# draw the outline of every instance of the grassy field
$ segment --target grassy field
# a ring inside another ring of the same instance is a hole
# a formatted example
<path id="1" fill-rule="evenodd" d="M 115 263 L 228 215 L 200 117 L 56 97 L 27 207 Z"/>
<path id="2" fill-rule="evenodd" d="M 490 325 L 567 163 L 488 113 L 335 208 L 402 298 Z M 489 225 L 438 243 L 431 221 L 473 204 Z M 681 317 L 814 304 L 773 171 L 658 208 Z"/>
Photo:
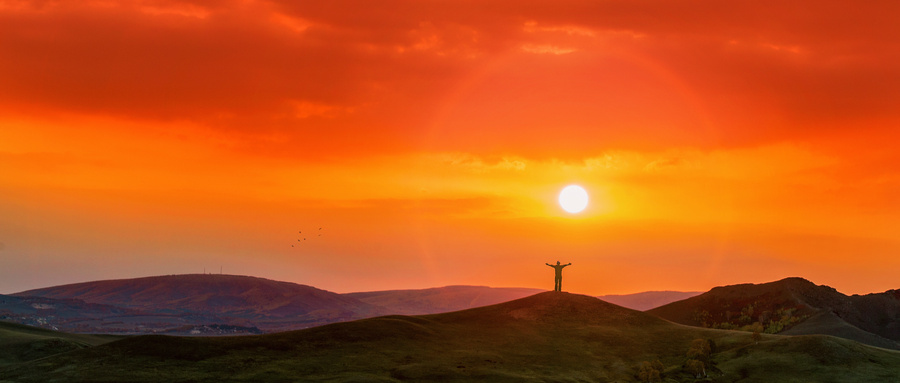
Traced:
<path id="1" fill-rule="evenodd" d="M 398 382 L 467 381 L 512 382 L 636 382 L 639 363 L 659 359 L 666 368 L 663 377 L 668 382 L 697 381 L 682 368 L 687 350 L 694 339 L 708 339 L 714 343 L 709 381 L 735 382 L 792 381 L 813 382 L 900 381 L 900 352 L 879 349 L 828 336 L 791 337 L 767 335 L 756 343 L 750 333 L 696 328 L 674 324 L 643 313 L 615 306 L 587 296 L 548 292 L 503 304 L 444 314 L 421 316 L 390 316 L 329 325 L 305 330 L 257 336 L 209 338 L 186 338 L 162 336 L 139 336 L 10 366 L 0 371 L 0 379 L 19 382 L 106 381 L 151 381 Z"/>
<path id="2" fill-rule="evenodd" d="M 0 370 L 4 367 L 27 361 L 38 359 L 53 355 L 107 343 L 122 338 L 113 336 L 99 335 L 70 334 L 7 322 L 0 322 Z"/>

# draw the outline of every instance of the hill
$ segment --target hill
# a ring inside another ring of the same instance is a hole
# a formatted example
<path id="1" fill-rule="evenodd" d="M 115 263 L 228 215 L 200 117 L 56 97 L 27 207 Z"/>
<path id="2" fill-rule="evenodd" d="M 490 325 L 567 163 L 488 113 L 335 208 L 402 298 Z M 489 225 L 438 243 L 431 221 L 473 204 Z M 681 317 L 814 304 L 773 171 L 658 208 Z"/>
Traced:
<path id="1" fill-rule="evenodd" d="M 385 314 L 382 309 L 350 297 L 304 285 L 245 276 L 206 274 L 189 274 L 88 282 L 30 290 L 12 295 L 20 297 L 39 297 L 57 299 L 77 299 L 92 303 L 115 306 L 142 313 L 144 322 L 163 321 L 165 326 L 192 324 L 226 324 L 256 327 L 268 331 L 294 329 Z"/>
<path id="2" fill-rule="evenodd" d="M 900 349 L 900 295 L 896 290 L 875 294 L 847 296 L 830 287 L 818 285 L 801 278 L 787 278 L 779 281 L 762 284 L 745 284 L 717 287 L 703 294 L 653 309 L 647 312 L 678 323 L 695 326 L 729 329 L 747 329 L 755 323 L 760 323 L 764 332 L 791 335 L 823 334 L 836 336 L 880 347 Z"/>
<path id="3" fill-rule="evenodd" d="M 153 333 L 204 335 L 222 335 L 221 328 L 227 328 L 241 334 L 290 330 L 337 322 L 390 314 L 412 315 L 448 312 L 499 303 L 535 294 L 545 290 L 518 288 L 494 288 L 482 286 L 458 286 L 413 290 L 397 290 L 338 294 L 304 285 L 244 276 L 207 274 L 194 274 L 97 281 L 35 289 L 8 296 L 0 296 L 0 317 L 26 324 L 76 332 L 94 332 L 130 334 Z"/>
<path id="4" fill-rule="evenodd" d="M 84 348 L 106 343 L 121 338 L 111 336 L 97 335 L 70 334 L 7 322 L 0 322 L 0 347 L 3 351 L 0 355 L 0 368 L 10 365 Z"/>
<path id="5" fill-rule="evenodd" d="M 56 330 L 64 329 L 68 331 L 78 331 L 82 323 L 98 319 L 133 314 L 137 313 L 133 311 L 114 306 L 92 303 L 88 303 L 78 299 L 56 299 L 41 297 L 0 295 L 0 320 Z"/>
<path id="6" fill-rule="evenodd" d="M 451 313 L 417 316 L 388 316 L 327 325 L 309 329 L 260 336 L 187 338 L 153 335 L 139 336 L 20 364 L 0 371 L 0 379 L 21 382 L 76 381 L 208 381 L 421 382 L 432 381 L 557 382 L 636 381 L 640 362 L 659 359 L 666 381 L 695 381 L 684 369 L 686 351 L 696 339 L 707 339 L 713 343 L 709 371 L 712 381 L 816 381 L 820 382 L 889 381 L 900 379 L 900 352 L 873 348 L 850 341 L 824 336 L 788 337 L 767 334 L 757 343 L 749 333 L 698 328 L 675 324 L 638 311 L 627 309 L 586 296 L 554 292 L 547 292 L 509 302 Z"/>
<path id="7" fill-rule="evenodd" d="M 494 304 L 532 295 L 545 290 L 520 288 L 494 288 L 483 286 L 451 286 L 427 289 L 378 291 L 338 294 L 304 285 L 243 276 L 208 274 L 194 274 L 86 282 L 24 291 L 10 296 L 0 296 L 0 315 L 7 314 L 8 319 L 21 323 L 76 332 L 95 332 L 133 334 L 154 333 L 193 335 L 221 335 L 223 326 L 242 334 L 281 331 L 388 314 L 415 315 L 447 312 Z"/>
<path id="8" fill-rule="evenodd" d="M 544 292 L 545 290 L 522 288 L 495 288 L 483 286 L 448 286 L 436 288 L 405 290 L 395 290 L 349 293 L 345 295 L 376 306 L 380 306 L 392 314 L 407 315 L 418 315 L 440 313 L 455 311 L 505 302 Z"/>
<path id="9" fill-rule="evenodd" d="M 658 291 L 649 291 L 632 294 L 616 295 L 608 295 L 598 296 L 599 299 L 621 306 L 641 311 L 645 311 L 654 308 L 673 302 L 689 298 L 701 294 L 702 292 L 659 291 Z"/>

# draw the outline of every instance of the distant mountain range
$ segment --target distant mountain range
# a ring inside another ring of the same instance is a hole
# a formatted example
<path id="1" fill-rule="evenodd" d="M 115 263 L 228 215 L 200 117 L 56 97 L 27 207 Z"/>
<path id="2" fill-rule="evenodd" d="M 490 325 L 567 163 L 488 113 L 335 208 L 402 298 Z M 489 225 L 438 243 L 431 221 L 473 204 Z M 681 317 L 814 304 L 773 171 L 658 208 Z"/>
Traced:
<path id="1" fill-rule="evenodd" d="M 598 296 L 599 299 L 625 307 L 641 311 L 645 311 L 654 308 L 673 302 L 689 298 L 701 294 L 702 292 L 657 291 L 656 291 L 647 291 L 638 293 L 622 295 L 608 295 Z"/>
<path id="2" fill-rule="evenodd" d="M 262 335 L 234 337 L 178 337 L 151 335 L 125 337 L 118 340 L 29 330 L 9 324 L 0 324 L 0 346 L 18 343 L 17 354 L 0 367 L 0 381 L 31 382 L 67 381 L 192 382 L 198 381 L 419 382 L 448 381 L 521 382 L 571 381 L 576 382 L 614 381 L 621 382 L 655 381 L 688 382 L 700 381 L 735 382 L 811 381 L 816 382 L 900 382 L 900 352 L 863 345 L 853 341 L 823 335 L 785 336 L 707 329 L 676 324 L 647 313 L 628 309 L 587 296 L 560 292 L 544 292 L 508 302 L 449 313 L 415 316 L 395 315 L 338 323 L 302 330 Z M 22 344 L 47 346 L 41 353 L 31 353 Z"/>
<path id="3" fill-rule="evenodd" d="M 191 325 L 227 324 L 247 328 L 250 332 L 267 331 L 281 331 L 389 314 L 386 309 L 343 295 L 304 285 L 245 276 L 209 274 L 189 274 L 88 282 L 37 289 L 14 294 L 14 297 L 47 298 L 59 300 L 76 300 L 117 307 L 124 311 L 98 320 L 57 311 L 55 304 L 47 303 L 41 312 L 46 318 L 54 316 L 58 328 L 81 330 L 88 327 L 100 332 L 135 333 L 169 332 L 175 328 L 183 328 L 189 332 L 196 330 Z"/>
<path id="4" fill-rule="evenodd" d="M 81 333 L 163 333 L 193 335 L 249 334 L 306 328 L 325 324 L 390 314 L 413 315 L 442 313 L 495 304 L 534 295 L 546 290 L 522 288 L 495 288 L 483 286 L 451 286 L 423 289 L 362 292 L 339 294 L 304 285 L 246 276 L 211 274 L 188 274 L 87 282 L 35 289 L 10 295 L 0 295 L 0 320 Z M 631 295 L 608 296 L 616 303 L 626 307 L 641 308 L 657 303 L 667 303 L 691 293 L 665 292 L 649 292 Z"/>
<path id="5" fill-rule="evenodd" d="M 505 302 L 537 294 L 547 290 L 523 288 L 494 288 L 483 286 L 445 286 L 447 287 L 410 290 L 397 290 L 350 293 L 344 295 L 375 306 L 381 307 L 392 314 L 409 315 L 417 315 L 441 313 L 461 310 Z"/>
<path id="6" fill-rule="evenodd" d="M 539 294 L 544 290 L 521 288 L 494 288 L 483 286 L 451 286 L 427 289 L 362 292 L 339 294 L 304 285 L 245 276 L 206 274 L 191 274 L 89 282 L 31 290 L 11 295 L 0 295 L 0 320 L 78 333 L 220 335 L 286 331 L 385 315 L 419 315 L 451 312 L 496 304 Z M 802 278 L 788 278 L 780 281 L 762 284 L 745 284 L 717 287 L 705 293 L 664 291 L 601 296 L 605 301 L 640 310 L 677 323 L 693 326 L 796 335 L 817 334 L 832 335 L 880 347 L 900 350 L 900 291 L 894 290 L 875 294 L 846 296 L 827 286 L 818 286 Z"/>
<path id="7" fill-rule="evenodd" d="M 708 292 L 647 311 L 651 314 L 682 324 L 725 329 L 740 329 L 751 330 L 755 323 L 764 332 L 794 335 L 821 334 L 836 336 L 875 346 L 900 350 L 900 290 L 891 290 L 881 293 L 847 296 L 828 286 L 818 285 L 801 278 L 787 278 L 779 281 L 762 284 L 741 284 L 714 288 Z"/>

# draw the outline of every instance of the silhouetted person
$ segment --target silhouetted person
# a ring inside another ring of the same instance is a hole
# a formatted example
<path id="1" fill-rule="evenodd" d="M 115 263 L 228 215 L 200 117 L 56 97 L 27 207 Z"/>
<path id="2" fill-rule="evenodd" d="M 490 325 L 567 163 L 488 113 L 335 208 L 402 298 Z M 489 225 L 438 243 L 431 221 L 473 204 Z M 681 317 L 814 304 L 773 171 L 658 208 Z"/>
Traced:
<path id="1" fill-rule="evenodd" d="M 571 263 L 566 264 L 562 266 L 558 260 L 555 266 L 545 262 L 546 265 L 555 268 L 555 284 L 554 291 L 561 291 L 562 279 L 562 269 L 567 266 L 571 265 Z"/>

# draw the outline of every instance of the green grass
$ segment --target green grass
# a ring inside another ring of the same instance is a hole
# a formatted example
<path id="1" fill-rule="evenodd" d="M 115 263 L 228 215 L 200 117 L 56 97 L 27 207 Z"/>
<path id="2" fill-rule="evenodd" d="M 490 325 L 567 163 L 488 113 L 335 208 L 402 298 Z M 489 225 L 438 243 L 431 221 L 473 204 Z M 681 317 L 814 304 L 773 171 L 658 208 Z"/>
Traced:
<path id="1" fill-rule="evenodd" d="M 734 349 L 716 356 L 719 361 L 719 367 L 726 371 L 725 381 L 758 382 L 832 382 L 836 383 L 853 382 L 900 382 L 900 354 L 896 351 L 872 347 L 841 338 L 818 335 L 787 337 L 771 337 L 761 342 Z"/>
<path id="2" fill-rule="evenodd" d="M 101 335 L 70 334 L 7 322 L 0 322 L 0 367 L 42 358 L 61 353 L 98 345 L 122 338 L 120 337 Z"/>
<path id="3" fill-rule="evenodd" d="M 254 381 L 285 382 L 443 382 L 468 381 L 513 382 L 634 382 L 639 362 L 658 359 L 666 366 L 667 381 L 695 381 L 680 369 L 691 341 L 700 337 L 716 342 L 715 367 L 710 381 L 805 381 L 897 381 L 900 377 L 900 353 L 824 336 L 786 337 L 767 334 L 759 344 L 752 342 L 751 333 L 690 327 L 670 323 L 643 313 L 614 306 L 592 298 L 560 293 L 546 293 L 509 303 L 452 313 L 423 316 L 390 316 L 324 326 L 305 330 L 257 336 L 209 338 L 186 338 L 162 336 L 139 336 L 20 364 L 0 372 L 0 378 L 20 382 L 86 381 L 97 382 L 127 381 L 218 382 Z"/>

